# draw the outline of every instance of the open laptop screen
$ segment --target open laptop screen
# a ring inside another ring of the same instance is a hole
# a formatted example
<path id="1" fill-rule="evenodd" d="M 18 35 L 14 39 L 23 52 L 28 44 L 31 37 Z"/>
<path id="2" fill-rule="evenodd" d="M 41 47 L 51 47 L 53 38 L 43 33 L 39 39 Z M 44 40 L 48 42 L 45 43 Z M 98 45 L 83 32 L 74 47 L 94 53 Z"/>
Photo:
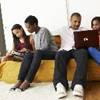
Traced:
<path id="1" fill-rule="evenodd" d="M 77 49 L 82 48 L 95 47 L 99 47 L 99 34 L 97 30 L 87 30 L 83 31 L 75 31 L 74 34 L 75 46 Z"/>

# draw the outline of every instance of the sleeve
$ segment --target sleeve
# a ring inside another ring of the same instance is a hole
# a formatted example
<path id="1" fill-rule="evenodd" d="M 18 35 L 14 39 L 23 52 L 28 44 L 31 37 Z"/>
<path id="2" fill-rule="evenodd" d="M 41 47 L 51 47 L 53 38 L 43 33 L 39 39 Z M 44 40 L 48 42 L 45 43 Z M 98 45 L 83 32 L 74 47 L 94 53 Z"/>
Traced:
<path id="1" fill-rule="evenodd" d="M 41 36 L 40 45 L 41 49 L 48 49 L 50 41 L 51 35 L 50 37 L 50 32 L 47 30 L 46 30 L 42 32 Z"/>

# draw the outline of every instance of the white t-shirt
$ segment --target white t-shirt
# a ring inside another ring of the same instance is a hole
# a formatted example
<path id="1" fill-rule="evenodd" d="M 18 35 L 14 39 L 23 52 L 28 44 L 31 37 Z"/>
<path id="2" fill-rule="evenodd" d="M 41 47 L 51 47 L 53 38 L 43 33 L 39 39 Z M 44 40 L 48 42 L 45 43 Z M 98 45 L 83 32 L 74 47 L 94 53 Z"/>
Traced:
<path id="1" fill-rule="evenodd" d="M 74 34 L 72 33 L 75 31 L 86 30 L 82 27 L 81 27 L 77 30 L 73 30 L 72 28 L 68 27 L 64 27 L 56 31 L 58 34 L 59 36 L 60 34 L 61 40 L 61 48 L 58 50 L 64 50 L 68 51 L 72 49 L 75 49 Z"/>

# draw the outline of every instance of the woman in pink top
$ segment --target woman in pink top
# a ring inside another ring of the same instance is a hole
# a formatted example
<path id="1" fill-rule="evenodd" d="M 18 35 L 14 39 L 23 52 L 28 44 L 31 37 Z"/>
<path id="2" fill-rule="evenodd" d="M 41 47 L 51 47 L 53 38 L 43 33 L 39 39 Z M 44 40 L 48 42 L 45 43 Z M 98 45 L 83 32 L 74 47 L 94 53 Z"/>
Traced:
<path id="1" fill-rule="evenodd" d="M 18 55 L 19 54 L 23 55 L 25 52 L 30 50 L 31 52 L 34 48 L 34 43 L 32 35 L 27 36 L 24 30 L 21 25 L 17 24 L 16 24 L 14 25 L 13 25 L 12 29 L 11 29 L 13 37 L 13 49 L 9 52 L 3 57 L 2 56 L 1 62 L 9 60 L 14 60 L 14 57 L 13 55 L 16 51 Z"/>

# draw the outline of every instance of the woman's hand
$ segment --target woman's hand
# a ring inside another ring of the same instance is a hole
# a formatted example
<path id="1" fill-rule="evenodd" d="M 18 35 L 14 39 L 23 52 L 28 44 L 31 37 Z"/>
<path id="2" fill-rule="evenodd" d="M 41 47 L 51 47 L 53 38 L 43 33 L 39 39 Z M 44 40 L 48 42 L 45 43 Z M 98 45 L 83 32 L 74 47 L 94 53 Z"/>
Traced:
<path id="1" fill-rule="evenodd" d="M 17 51 L 20 52 L 22 53 L 27 51 L 27 49 L 25 48 L 22 49 Z"/>

